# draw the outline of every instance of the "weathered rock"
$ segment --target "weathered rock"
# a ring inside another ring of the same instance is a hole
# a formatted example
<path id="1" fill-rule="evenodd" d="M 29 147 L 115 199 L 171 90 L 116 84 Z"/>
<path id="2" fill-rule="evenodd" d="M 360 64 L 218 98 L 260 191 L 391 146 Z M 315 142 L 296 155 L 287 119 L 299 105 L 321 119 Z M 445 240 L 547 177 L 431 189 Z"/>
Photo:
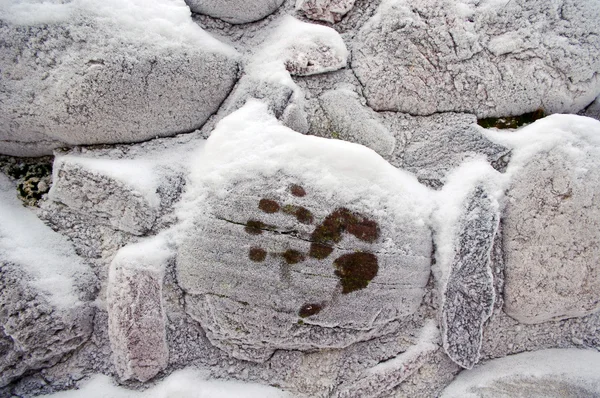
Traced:
<path id="1" fill-rule="evenodd" d="M 504 2 L 486 1 L 482 2 L 421 0 L 417 1 L 385 0 L 381 5 L 376 15 L 361 29 L 354 47 L 353 69 L 364 86 L 364 93 L 370 106 L 377 110 L 393 110 L 418 115 L 428 115 L 437 112 L 468 112 L 480 117 L 517 115 L 543 108 L 547 113 L 578 112 L 600 94 L 600 38 L 600 26 L 596 23 L 600 16 L 600 8 L 594 0 L 579 1 L 565 0 L 540 1 L 516 0 Z"/>
<path id="2" fill-rule="evenodd" d="M 583 149 L 574 149 L 568 142 L 549 150 L 537 154 L 516 174 L 507 195 L 505 218 L 504 250 L 506 259 L 505 310 L 510 316 L 524 323 L 535 323 L 589 314 L 600 309 L 600 266 L 597 260 L 600 256 L 600 211 L 598 189 L 600 185 L 600 173 L 597 166 L 598 147 Z"/>
<path id="3" fill-rule="evenodd" d="M 297 134 L 282 126 L 266 113 L 266 105 L 253 101 L 221 121 L 205 147 L 202 176 L 197 174 L 188 197 L 190 208 L 185 212 L 188 220 L 180 237 L 177 271 L 179 284 L 186 292 L 186 311 L 203 325 L 211 342 L 236 357 L 256 361 L 265 361 L 277 349 L 313 350 L 319 348 L 345 347 L 357 341 L 373 338 L 390 322 L 413 313 L 419 306 L 429 274 L 431 239 L 429 230 L 422 220 L 429 202 L 427 191 L 414 178 L 397 170 L 371 151 L 361 146 Z M 362 192 L 369 192 L 370 201 L 359 202 Z M 336 151 L 341 151 L 333 164 L 326 162 Z M 251 143 L 262 142 L 249 153 L 245 148 Z M 196 188 L 203 192 L 201 202 L 194 194 Z M 240 149 L 225 151 L 223 147 Z M 369 170 L 364 176 L 360 170 Z"/>
<path id="4" fill-rule="evenodd" d="M 510 158 L 510 149 L 491 141 L 483 135 L 474 115 L 450 113 L 446 113 L 423 117 L 416 117 L 388 112 L 381 112 L 382 122 L 387 129 L 395 133 L 396 146 L 390 160 L 393 165 L 413 173 L 423 183 L 432 187 L 439 188 L 446 182 L 448 173 L 466 160 L 475 156 L 485 156 L 490 164 L 499 171 L 504 171 Z"/>
<path id="5" fill-rule="evenodd" d="M 438 348 L 439 333 L 434 321 L 430 320 L 423 328 L 417 342 L 407 350 L 395 357 L 382 362 L 371 368 L 366 369 L 362 375 L 351 385 L 343 385 L 337 390 L 333 396 L 341 398 L 364 397 L 381 397 L 385 393 L 390 393 L 394 387 L 400 384 L 419 369 L 432 355 Z"/>
<path id="6" fill-rule="evenodd" d="M 393 152 L 395 147 L 396 141 L 392 134 L 382 125 L 372 111 L 361 104 L 357 94 L 348 90 L 332 90 L 325 93 L 319 97 L 319 102 L 324 112 L 329 125 L 330 135 L 335 138 L 364 145 L 372 149 L 387 159 Z"/>
<path id="7" fill-rule="evenodd" d="M 469 370 L 479 361 L 484 324 L 491 315 L 494 307 L 495 299 L 494 279 L 491 263 L 491 254 L 500 219 L 498 202 L 492 197 L 484 185 L 479 184 L 467 195 L 463 209 L 454 231 L 455 235 L 452 244 L 452 251 L 440 250 L 438 257 L 439 266 L 445 268 L 444 275 L 439 283 L 441 299 L 441 314 L 440 318 L 443 344 L 445 351 L 454 362 Z M 439 245 L 445 244 L 442 239 Z M 453 228 L 449 224 L 446 228 Z"/>
<path id="8" fill-rule="evenodd" d="M 441 394 L 441 398 L 476 398 L 491 397 L 542 398 L 550 396 L 560 398 L 595 397 L 600 394 L 600 378 L 597 370 L 600 363 L 600 354 L 594 350 L 560 349 L 551 349 L 534 352 L 527 352 L 496 359 L 472 370 L 462 372 Z"/>
<path id="9" fill-rule="evenodd" d="M 233 24 L 242 24 L 257 21 L 275 12 L 282 4 L 285 0 L 185 0 L 193 12 L 203 14 L 220 19 Z"/>
<path id="10" fill-rule="evenodd" d="M 174 255 L 159 237 L 123 247 L 117 254 L 110 265 L 107 292 L 107 300 L 109 327 L 108 331 L 116 370 L 122 380 L 135 379 L 145 382 L 167 367 L 169 353 L 166 340 L 165 317 L 162 294 L 163 281 L 166 265 Z"/>
<path id="11" fill-rule="evenodd" d="M 54 148 L 71 145 L 134 142 L 191 131 L 201 126 L 218 108 L 237 80 L 238 63 L 236 52 L 213 38 L 194 24 L 183 1 L 177 2 L 161 1 L 146 5 L 129 1 L 117 2 L 97 7 L 87 2 L 30 3 L 26 8 L 17 3 L 6 3 L 2 8 L 0 23 L 0 100 L 3 105 L 0 109 L 0 153 L 21 156 L 37 156 L 51 153 Z M 161 12 L 159 25 L 152 22 L 155 12 Z"/>
<path id="12" fill-rule="evenodd" d="M 191 135 L 169 139 L 161 139 L 134 146 L 124 146 L 106 149 L 76 149 L 66 152 L 57 153 L 54 163 L 53 184 L 49 194 L 51 200 L 64 204 L 73 210 L 94 218 L 98 222 L 135 235 L 142 235 L 152 230 L 156 225 L 160 216 L 169 210 L 174 202 L 179 198 L 184 186 L 185 160 L 198 144 Z"/>
<path id="13" fill-rule="evenodd" d="M 598 97 L 587 107 L 583 113 L 584 116 L 586 116 L 594 118 L 598 120 L 600 120 L 600 97 Z"/>
<path id="14" fill-rule="evenodd" d="M 332 23 L 339 22 L 347 12 L 351 10 L 356 0 L 296 0 L 296 9 L 301 11 L 309 18 Z"/>
<path id="15" fill-rule="evenodd" d="M 75 254 L 68 241 L 48 228 L 28 210 L 24 208 L 16 197 L 16 189 L 4 175 L 0 174 L 0 287 L 0 373 L 0 386 L 4 386 L 28 371 L 49 367 L 57 363 L 67 354 L 80 347 L 89 337 L 92 331 L 93 309 L 89 302 L 93 297 L 96 281 L 91 271 Z"/>

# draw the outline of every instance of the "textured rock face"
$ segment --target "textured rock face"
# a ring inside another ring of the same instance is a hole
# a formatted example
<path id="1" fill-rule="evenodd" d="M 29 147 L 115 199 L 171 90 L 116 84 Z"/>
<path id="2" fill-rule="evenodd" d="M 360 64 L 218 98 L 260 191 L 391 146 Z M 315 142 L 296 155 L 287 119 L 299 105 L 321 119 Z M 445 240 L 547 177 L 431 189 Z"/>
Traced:
<path id="1" fill-rule="evenodd" d="M 491 316 L 495 300 L 494 283 L 490 256 L 497 231 L 500 217 L 498 206 L 492 199 L 484 186 L 479 186 L 467 197 L 464 213 L 460 218 L 454 249 L 454 258 L 450 261 L 447 280 L 442 292 L 441 325 L 444 349 L 453 361 L 465 368 L 470 369 L 478 362 L 482 343 L 482 335 L 485 321 Z"/>
<path id="2" fill-rule="evenodd" d="M 303 153 L 301 140 L 321 140 L 325 154 L 330 141 L 300 135 L 282 127 L 265 122 L 263 106 L 254 104 L 246 106 L 222 121 L 207 143 L 205 155 L 214 159 L 206 178 L 224 180 L 225 184 L 196 205 L 179 247 L 177 272 L 179 284 L 186 292 L 186 311 L 201 323 L 213 343 L 238 358 L 260 361 L 266 361 L 276 349 L 307 349 L 341 347 L 379 335 L 390 321 L 412 314 L 419 307 L 429 275 L 431 236 L 426 225 L 404 213 L 385 212 L 344 199 L 343 191 L 335 194 L 336 181 L 329 190 L 315 177 L 337 172 L 325 163 L 309 163 L 312 155 L 296 164 L 304 164 L 309 168 L 296 174 L 282 170 L 260 171 L 280 156 L 289 157 Z M 247 147 L 243 141 L 256 134 L 266 134 L 263 144 L 253 155 L 228 153 L 240 163 L 236 167 L 248 177 L 231 177 L 224 159 L 219 157 L 221 145 Z M 376 193 L 374 203 L 383 203 L 392 198 L 399 209 L 418 208 L 417 199 L 402 193 L 401 176 L 397 184 L 387 189 L 399 194 Z M 372 152 L 352 145 L 345 154 L 349 162 L 367 162 L 376 161 L 372 168 L 384 174 L 380 158 Z M 240 128 L 235 119 L 243 115 L 257 118 L 256 124 Z M 290 153 L 281 153 L 272 140 L 290 140 L 285 146 Z M 340 166 L 340 182 L 352 177 L 347 166 Z M 228 192 L 226 200 L 218 199 L 218 192 Z M 373 179 L 384 178 L 374 170 Z M 394 183 L 385 178 L 386 186 Z"/>
<path id="3" fill-rule="evenodd" d="M 309 18 L 332 23 L 339 22 L 347 12 L 351 10 L 356 0 L 296 0 L 296 9 L 302 11 Z"/>
<path id="4" fill-rule="evenodd" d="M 505 310 L 508 314 L 523 323 L 536 323 L 588 314 L 600 309 L 600 267 L 598 263 L 600 242 L 599 228 L 600 218 L 598 191 L 600 176 L 594 160 L 598 155 L 597 148 L 590 152 L 582 152 L 565 144 L 565 149 L 557 148 L 538 154 L 519 172 L 507 194 L 508 199 L 505 214 L 506 224 L 504 246 L 506 262 Z"/>
<path id="5" fill-rule="evenodd" d="M 233 24 L 240 24 L 252 22 L 259 20 L 271 14 L 280 7 L 284 0 L 185 0 L 193 12 L 208 15 L 212 17 L 218 18 Z"/>
<path id="6" fill-rule="evenodd" d="M 93 309 L 89 302 L 92 298 L 96 282 L 89 269 L 80 262 L 66 239 L 55 233 L 21 205 L 14 195 L 14 186 L 0 173 L 0 287 L 0 373 L 0 386 L 4 386 L 27 371 L 50 367 L 55 364 L 67 354 L 80 347 L 89 337 L 92 331 Z"/>
<path id="7" fill-rule="evenodd" d="M 329 123 L 330 135 L 336 138 L 364 145 L 372 149 L 384 157 L 389 157 L 394 150 L 396 142 L 392 135 L 376 118 L 369 109 L 360 104 L 358 97 L 355 93 L 345 90 L 331 90 L 320 96 L 319 101 Z"/>
<path id="8" fill-rule="evenodd" d="M 599 28 L 597 21 L 600 16 L 600 8 L 596 1 L 568 1 L 558 0 L 539 2 L 520 0 L 505 2 L 479 2 L 422 0 L 418 1 L 387 0 L 382 3 L 377 13 L 361 30 L 355 45 L 353 68 L 365 88 L 365 95 L 370 105 L 377 110 L 393 110 L 419 115 L 450 111 L 474 113 L 479 117 L 518 115 L 541 108 L 550 113 L 579 111 L 593 101 L 600 91 Z"/>
<path id="9" fill-rule="evenodd" d="M 151 240 L 128 246 L 120 250 L 111 265 L 107 293 L 109 324 L 109 334 L 115 367 L 122 380 L 133 379 L 147 381 L 166 368 L 168 361 L 168 349 L 166 340 L 165 317 L 162 295 L 162 290 L 165 268 L 171 254 L 159 240 Z"/>
<path id="10" fill-rule="evenodd" d="M 37 156 L 50 153 L 54 147 L 69 145 L 132 142 L 189 131 L 200 127 L 218 108 L 237 79 L 237 56 L 233 50 L 218 42 L 192 23 L 184 3 L 162 2 L 145 5 L 126 2 L 90 9 L 83 2 L 47 5 L 49 10 L 32 8 L 29 12 L 40 16 L 25 18 L 17 13 L 18 6 L 6 6 L 0 24 L 0 67 L 1 71 L 0 88 L 0 153 L 22 156 Z M 163 10 L 161 30 L 144 20 L 144 15 Z M 60 17 L 43 19 L 45 14 L 53 12 Z"/>

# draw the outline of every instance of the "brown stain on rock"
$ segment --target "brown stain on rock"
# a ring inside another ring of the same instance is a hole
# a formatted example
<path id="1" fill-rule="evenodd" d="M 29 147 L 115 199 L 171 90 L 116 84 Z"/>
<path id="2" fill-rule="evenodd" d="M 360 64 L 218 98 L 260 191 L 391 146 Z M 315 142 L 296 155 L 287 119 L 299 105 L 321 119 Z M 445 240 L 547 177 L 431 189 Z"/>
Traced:
<path id="1" fill-rule="evenodd" d="M 264 198 L 260 200 L 258 205 L 259 209 L 266 213 L 270 213 L 270 214 L 278 212 L 280 210 L 280 206 L 276 201 Z"/>
<path id="2" fill-rule="evenodd" d="M 335 275 L 338 276 L 342 285 L 342 294 L 347 294 L 357 290 L 366 288 L 371 280 L 377 275 L 378 269 L 378 264 L 377 257 L 371 253 L 363 252 L 357 252 L 355 253 L 345 254 L 341 256 L 334 261 L 334 265 L 336 269 Z"/>
<path id="3" fill-rule="evenodd" d="M 285 205 L 283 208 L 283 212 L 287 214 L 295 216 L 298 221 L 303 224 L 312 224 L 314 220 L 314 216 L 309 210 L 305 208 L 300 206 L 290 205 Z"/>
<path id="4" fill-rule="evenodd" d="M 322 309 L 322 307 L 320 304 L 310 303 L 308 304 L 304 304 L 300 309 L 298 315 L 302 318 L 304 318 L 318 314 Z"/>
<path id="5" fill-rule="evenodd" d="M 259 235 L 262 234 L 263 230 L 267 225 L 260 221 L 256 220 L 248 220 L 245 227 L 245 231 L 249 234 L 255 235 Z"/>
<path id="6" fill-rule="evenodd" d="M 303 197 L 306 195 L 306 191 L 305 190 L 302 186 L 295 184 L 293 184 L 290 188 L 290 190 L 293 196 L 299 197 Z"/>
<path id="7" fill-rule="evenodd" d="M 330 252 L 323 257 L 326 251 L 323 247 L 332 245 L 340 242 L 342 238 L 342 234 L 346 231 L 360 240 L 371 243 L 377 240 L 379 236 L 379 229 L 376 222 L 345 208 L 339 208 L 328 215 L 322 223 L 317 226 L 311 236 L 312 242 L 310 252 L 311 257 L 322 259 L 328 256 Z"/>
<path id="8" fill-rule="evenodd" d="M 290 249 L 287 250 L 287 251 L 282 254 L 282 256 L 288 265 L 289 264 L 296 264 L 300 262 L 304 261 L 305 257 L 304 254 L 296 250 Z"/>
<path id="9" fill-rule="evenodd" d="M 267 253 L 264 249 L 257 247 L 252 247 L 249 252 L 249 259 L 255 262 L 262 262 L 265 260 Z"/>

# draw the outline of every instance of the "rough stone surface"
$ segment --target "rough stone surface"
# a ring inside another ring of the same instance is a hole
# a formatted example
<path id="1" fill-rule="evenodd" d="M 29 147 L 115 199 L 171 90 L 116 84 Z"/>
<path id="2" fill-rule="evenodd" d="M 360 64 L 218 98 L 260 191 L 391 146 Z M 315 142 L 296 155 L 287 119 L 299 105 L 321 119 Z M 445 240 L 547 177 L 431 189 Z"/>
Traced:
<path id="1" fill-rule="evenodd" d="M 347 90 L 333 90 L 325 93 L 319 97 L 319 102 L 325 113 L 326 122 L 329 126 L 329 135 L 335 138 L 364 145 L 372 149 L 385 158 L 387 158 L 394 152 L 396 141 L 394 137 L 380 122 L 377 117 L 371 110 L 360 103 L 359 98 L 355 93 Z"/>
<path id="2" fill-rule="evenodd" d="M 133 147 L 125 146 L 107 149 L 76 149 L 71 151 L 57 153 L 54 163 L 53 184 L 49 194 L 51 200 L 65 205 L 75 211 L 95 218 L 98 222 L 135 235 L 145 235 L 159 224 L 159 217 L 167 212 L 179 197 L 185 184 L 182 164 L 192 150 L 196 148 L 197 143 L 192 135 L 171 139 L 158 140 Z"/>
<path id="3" fill-rule="evenodd" d="M 63 5 L 59 1 L 48 5 L 48 10 L 28 9 L 29 18 L 13 15 L 18 5 L 11 9 L 9 3 L 4 6 L 0 23 L 0 102 L 0 153 L 18 156 L 38 156 L 51 153 L 56 147 L 85 144 L 134 142 L 191 131 L 201 126 L 218 108 L 237 80 L 238 62 L 235 51 L 218 42 L 193 24 L 182 3 L 174 14 L 168 2 L 152 3 L 156 8 L 165 7 L 163 30 L 157 30 L 140 17 L 149 11 L 141 3 L 135 6 L 123 3 L 111 10 L 110 6 L 87 10 L 81 1 Z M 44 21 L 44 14 L 53 12 L 64 17 Z M 125 18 L 120 25 L 117 18 Z M 108 12 L 118 16 L 104 15 Z"/>
<path id="4" fill-rule="evenodd" d="M 61 237 L 33 216 L 29 210 L 22 208 L 16 196 L 16 188 L 0 173 L 0 287 L 0 373 L 0 387 L 6 385 L 26 372 L 49 367 L 55 364 L 65 356 L 81 346 L 91 336 L 94 311 L 89 302 L 93 296 L 96 282 L 88 267 L 81 263 L 72 251 L 67 240 Z M 49 287 L 47 278 L 50 274 L 52 279 Z M 15 217 L 20 224 L 14 224 Z M 48 271 L 39 269 L 46 266 Z"/>
<path id="5" fill-rule="evenodd" d="M 406 184 L 417 184 L 413 177 L 397 176 L 400 182 L 395 185 L 385 178 L 386 189 L 379 187 L 370 205 L 392 201 L 398 210 L 386 212 L 344 201 L 344 193 L 332 194 L 332 188 L 305 182 L 304 172 L 323 177 L 325 173 L 339 173 L 338 180 L 357 185 L 364 177 L 352 178 L 348 166 L 330 169 L 327 163 L 306 164 L 307 169 L 295 175 L 282 170 L 267 178 L 259 168 L 274 164 L 281 155 L 287 159 L 302 152 L 302 142 L 319 141 L 324 148 L 337 143 L 322 139 L 303 136 L 267 121 L 263 104 L 251 103 L 222 121 L 207 143 L 205 157 L 212 158 L 206 178 L 227 184 L 212 191 L 202 189 L 204 199 L 194 205 L 186 215 L 190 220 L 181 235 L 178 252 L 178 283 L 186 293 L 186 311 L 201 323 L 213 343 L 237 358 L 259 361 L 266 361 L 276 349 L 312 350 L 319 348 L 343 348 L 353 343 L 381 335 L 390 322 L 413 314 L 419 307 L 429 275 L 431 235 L 426 225 L 406 214 L 408 208 L 419 208 L 423 203 L 407 192 L 401 193 Z M 348 143 L 340 157 L 373 163 L 371 180 L 396 171 L 371 151 Z M 232 172 L 246 176 L 228 180 L 231 164 L 219 155 L 221 146 L 245 148 L 247 138 L 265 134 L 254 153 L 227 154 L 240 162 Z M 236 119 L 245 115 L 255 119 L 239 125 Z M 228 191 L 227 200 L 217 199 L 214 193 Z M 271 138 L 291 140 L 273 147 Z M 374 182 L 366 178 L 362 189 Z M 290 152 L 287 156 L 276 147 Z"/>
<path id="6" fill-rule="evenodd" d="M 482 134 L 482 130 L 476 123 L 475 115 L 449 113 L 439 114 L 426 117 L 418 117 L 388 112 L 381 112 L 382 122 L 388 130 L 394 132 L 396 140 L 396 146 L 390 160 L 392 164 L 415 174 L 420 182 L 435 188 L 441 187 L 446 181 L 448 173 L 466 160 L 475 156 L 485 156 L 490 164 L 499 171 L 505 170 L 510 158 L 510 149 L 491 141 Z"/>
<path id="7" fill-rule="evenodd" d="M 193 12 L 211 16 L 233 24 L 242 24 L 257 21 L 271 14 L 281 6 L 284 0 L 185 0 Z"/>
<path id="8" fill-rule="evenodd" d="M 164 273 L 170 254 L 160 241 L 149 240 L 140 244 L 128 246 L 120 250 L 113 261 L 109 272 L 107 294 L 108 319 L 109 325 L 108 331 L 115 367 L 121 380 L 136 379 L 143 382 L 154 377 L 158 373 L 166 368 L 169 354 L 166 340 L 165 315 L 162 296 Z"/>
<path id="9" fill-rule="evenodd" d="M 464 368 L 470 369 L 479 361 L 484 324 L 492 314 L 495 301 L 495 292 L 491 254 L 499 223 L 499 211 L 483 186 L 478 186 L 467 199 L 464 214 L 461 215 L 455 243 L 454 257 L 451 261 L 448 278 L 442 291 L 441 324 L 443 346 L 450 358 Z"/>
<path id="10" fill-rule="evenodd" d="M 334 23 L 339 22 L 344 16 L 347 13 L 351 10 L 356 0 L 296 0 L 296 9 L 301 11 L 309 18 L 316 20 Z"/>
<path id="11" fill-rule="evenodd" d="M 506 197 L 504 250 L 506 259 L 505 310 L 511 316 L 523 323 L 534 323 L 589 314 L 600 308 L 600 268 L 598 264 L 600 241 L 598 232 L 600 216 L 598 200 L 599 173 L 594 160 L 598 154 L 597 148 L 587 152 L 570 151 L 566 149 L 557 148 L 538 154 L 516 175 Z"/>
<path id="12" fill-rule="evenodd" d="M 416 1 L 388 0 L 383 2 L 377 13 L 361 30 L 354 45 L 353 69 L 364 86 L 364 93 L 370 106 L 377 110 L 392 110 L 418 115 L 428 115 L 437 112 L 467 112 L 481 117 L 518 115 L 542 108 L 548 113 L 578 112 L 597 97 L 600 91 L 599 25 L 600 9 L 596 1 L 557 0 L 537 2 L 526 0 L 476 2 L 424 0 Z"/>

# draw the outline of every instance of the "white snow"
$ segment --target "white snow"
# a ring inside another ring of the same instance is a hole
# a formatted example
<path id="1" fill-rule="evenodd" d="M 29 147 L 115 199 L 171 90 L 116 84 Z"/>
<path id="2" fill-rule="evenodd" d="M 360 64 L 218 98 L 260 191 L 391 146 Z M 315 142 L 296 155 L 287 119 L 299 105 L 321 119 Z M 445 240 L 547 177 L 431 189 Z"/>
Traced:
<path id="1" fill-rule="evenodd" d="M 12 182 L 4 175 L 0 173 L 0 258 L 4 261 L 8 261 L 23 267 L 26 274 L 31 278 L 30 283 L 38 289 L 47 294 L 48 298 L 52 304 L 62 308 L 77 306 L 80 302 L 74 289 L 74 283 L 77 279 L 90 277 L 90 270 L 79 259 L 67 238 L 55 232 L 38 219 L 34 213 L 24 207 L 16 197 L 16 189 Z"/>
<path id="2" fill-rule="evenodd" d="M 192 368 L 187 368 L 173 373 L 157 385 L 144 391 L 133 391 L 116 385 L 109 377 L 102 375 L 96 375 L 82 385 L 79 390 L 64 391 L 44 396 L 56 398 L 175 398 L 291 398 L 292 395 L 276 388 L 258 384 L 233 381 L 209 380 L 207 376 L 207 372 Z"/>
<path id="3" fill-rule="evenodd" d="M 523 353 L 493 360 L 470 370 L 461 372 L 455 380 L 442 393 L 441 398 L 473 398 L 482 396 L 478 389 L 488 389 L 493 392 L 495 383 L 509 383 L 513 382 L 538 380 L 540 384 L 550 381 L 557 382 L 586 389 L 591 392 L 600 393 L 600 353 L 594 350 L 562 349 L 550 349 L 532 352 Z M 504 396 L 497 391 L 497 396 Z"/>
<path id="4" fill-rule="evenodd" d="M 105 0 L 101 1 L 93 0 L 74 0 L 63 3 L 35 0 L 0 0 L 0 12 L 2 19 L 17 25 L 35 25 L 49 23 L 70 23 L 83 20 L 92 20 L 107 33 L 109 37 L 115 37 L 115 32 L 119 33 L 119 41 L 130 37 L 138 44 L 140 40 L 150 45 L 161 46 L 196 46 L 200 45 L 205 49 L 229 55 L 238 54 L 232 47 L 220 42 L 198 26 L 191 18 L 191 12 L 184 0 Z"/>
<path id="5" fill-rule="evenodd" d="M 174 256 L 174 252 L 169 246 L 169 232 L 167 231 L 155 236 L 141 240 L 135 243 L 124 246 L 119 250 L 113 259 L 111 263 L 130 269 L 140 269 L 163 270 L 164 266 L 170 258 Z"/>
<path id="6" fill-rule="evenodd" d="M 66 163 L 79 165 L 90 172 L 93 172 L 99 175 L 106 176 L 134 188 L 140 194 L 146 199 L 151 206 L 156 207 L 160 206 L 160 198 L 156 191 L 161 182 L 157 174 L 153 172 L 153 166 L 152 162 L 143 160 L 121 159 L 115 160 L 68 155 L 63 156 L 57 156 L 55 159 L 54 170 L 59 170 L 61 164 Z M 58 180 L 58 175 L 53 175 L 54 181 Z"/>
<path id="7" fill-rule="evenodd" d="M 448 175 L 447 182 L 437 195 L 437 201 L 438 205 L 433 215 L 433 225 L 436 232 L 436 263 L 434 270 L 439 286 L 445 288 L 450 272 L 450 267 L 455 257 L 456 238 L 459 234 L 460 220 L 466 209 L 466 200 L 478 185 L 482 185 L 490 195 L 493 205 L 496 209 L 500 209 L 505 180 L 501 174 L 491 167 L 484 157 L 476 157 L 466 161 Z"/>
<path id="8" fill-rule="evenodd" d="M 392 166 L 374 151 L 361 145 L 342 141 L 302 135 L 282 125 L 269 113 L 266 105 L 256 100 L 250 100 L 242 108 L 221 120 L 192 164 L 186 200 L 180 209 L 180 218 L 185 219 L 198 210 L 197 202 L 202 200 L 207 191 L 219 198 L 226 199 L 230 188 L 239 181 L 250 180 L 260 175 L 264 178 L 273 177 L 280 172 L 297 177 L 325 198 L 337 197 L 341 203 L 355 203 L 373 215 L 387 216 L 391 213 L 405 217 L 423 225 L 429 222 L 428 218 L 434 203 L 432 191 L 418 182 L 416 177 Z"/>

